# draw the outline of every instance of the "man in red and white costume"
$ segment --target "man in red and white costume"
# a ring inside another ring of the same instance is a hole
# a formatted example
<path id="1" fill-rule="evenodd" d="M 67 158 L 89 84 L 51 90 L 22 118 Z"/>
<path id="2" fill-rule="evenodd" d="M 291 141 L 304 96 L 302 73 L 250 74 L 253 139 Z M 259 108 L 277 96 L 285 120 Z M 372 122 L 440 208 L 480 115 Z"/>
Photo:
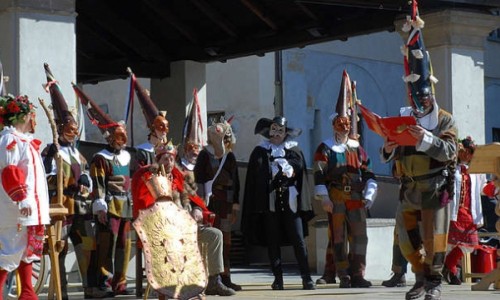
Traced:
<path id="1" fill-rule="evenodd" d="M 34 133 L 36 124 L 35 119 L 35 108 L 28 100 L 27 96 L 14 97 L 10 95 L 5 98 L 0 97 L 0 117 L 2 130 L 0 134 L 0 200 L 2 209 L 0 211 L 0 300 L 3 296 L 2 289 L 4 287 L 8 272 L 18 269 L 22 288 L 19 299 L 38 299 L 31 282 L 32 272 L 32 262 L 39 259 L 42 254 L 45 225 L 50 223 L 49 210 L 49 200 L 44 168 L 39 149 L 41 142 L 27 135 L 27 133 Z"/>

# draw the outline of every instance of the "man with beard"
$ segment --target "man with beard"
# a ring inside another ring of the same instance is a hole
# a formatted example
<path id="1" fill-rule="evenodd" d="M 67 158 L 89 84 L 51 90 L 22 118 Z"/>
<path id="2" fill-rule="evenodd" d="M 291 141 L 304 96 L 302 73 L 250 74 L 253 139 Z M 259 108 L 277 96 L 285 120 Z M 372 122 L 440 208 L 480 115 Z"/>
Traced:
<path id="1" fill-rule="evenodd" d="M 0 199 L 1 204 L 0 219 L 0 298 L 6 281 L 8 273 L 17 269 L 21 285 L 21 293 L 18 299 L 27 300 L 39 299 L 32 286 L 32 261 L 39 260 L 42 255 L 45 225 L 49 224 L 49 199 L 47 191 L 47 184 L 39 149 L 41 142 L 29 136 L 28 133 L 34 133 L 36 124 L 35 108 L 26 95 L 15 97 L 9 95 L 5 97 L 0 97 L 0 117 L 2 130 L 0 134 Z"/>
<path id="2" fill-rule="evenodd" d="M 95 246 L 95 237 L 92 231 L 92 214 L 86 201 L 92 190 L 92 181 L 89 174 L 87 161 L 75 146 L 76 139 L 79 135 L 78 124 L 69 110 L 66 101 L 61 93 L 59 85 L 50 71 L 48 64 L 44 64 L 47 80 L 46 90 L 50 93 L 58 134 L 58 144 L 49 144 L 42 152 L 49 190 L 52 203 L 57 203 L 57 172 L 57 166 L 54 156 L 58 153 L 62 159 L 61 161 L 63 189 L 63 205 L 69 210 L 63 223 L 61 238 L 64 242 L 64 247 L 59 254 L 59 265 L 61 281 L 62 299 L 68 299 L 67 288 L 67 275 L 65 265 L 65 261 L 68 251 L 68 238 L 70 238 L 75 251 L 85 294 L 94 298 L 102 298 L 106 296 L 105 292 L 95 288 L 87 288 L 88 269 L 91 253 Z"/>
<path id="3" fill-rule="evenodd" d="M 125 149 L 127 141 L 127 132 L 125 126 L 122 122 L 115 122 L 99 108 L 97 104 L 75 85 L 73 86 L 83 106 L 87 108 L 89 118 L 91 118 L 92 123 L 97 125 L 108 143 L 107 147 L 94 155 L 90 165 L 90 175 L 93 181 L 94 191 L 93 190 L 94 199 L 92 205 L 92 210 L 97 219 L 96 234 L 97 245 L 96 250 L 97 257 L 94 275 L 98 274 L 97 279 L 98 287 L 102 288 L 108 276 L 107 272 L 112 273 L 111 287 L 114 295 L 133 294 L 126 288 L 127 284 L 126 274 L 131 250 L 131 239 L 130 232 L 132 212 L 130 193 L 130 164 L 131 156 Z"/>
<path id="4" fill-rule="evenodd" d="M 340 280 L 339 288 L 367 288 L 371 286 L 371 282 L 364 279 L 366 263 L 366 253 L 368 240 L 366 224 L 367 210 L 374 202 L 378 188 L 368 155 L 353 135 L 350 135 L 352 114 L 357 115 L 356 106 L 350 106 L 352 93 L 351 84 L 348 73 L 344 70 L 335 112 L 332 118 L 333 136 L 323 141 L 318 147 L 314 155 L 314 173 L 316 198 L 321 201 L 323 209 L 328 214 L 329 226 L 329 237 L 333 252 L 333 256 L 337 274 Z"/>

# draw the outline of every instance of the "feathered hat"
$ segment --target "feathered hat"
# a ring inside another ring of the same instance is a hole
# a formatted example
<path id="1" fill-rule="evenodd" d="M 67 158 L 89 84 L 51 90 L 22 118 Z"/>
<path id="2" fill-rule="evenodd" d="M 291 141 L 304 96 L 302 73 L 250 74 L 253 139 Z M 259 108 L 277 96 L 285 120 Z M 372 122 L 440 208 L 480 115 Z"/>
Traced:
<path id="1" fill-rule="evenodd" d="M 47 63 L 44 63 L 44 67 L 46 75 L 47 82 L 44 86 L 46 92 L 50 93 L 52 108 L 54 112 L 54 117 L 55 121 L 58 126 L 58 131 L 60 132 L 65 124 L 72 123 L 76 123 L 75 119 L 71 112 L 69 111 L 67 103 L 65 99 L 62 94 L 59 84 L 54 77 Z"/>
<path id="2" fill-rule="evenodd" d="M 150 96 L 149 92 L 141 86 L 139 82 L 136 78 L 135 75 L 130 68 L 127 68 L 127 72 L 129 73 L 131 81 L 131 89 L 133 89 L 138 97 L 141 109 L 146 119 L 147 126 L 153 134 L 155 122 L 156 118 L 161 118 L 162 120 L 166 120 L 166 111 L 159 111 Z M 132 91 L 129 92 L 132 93 Z"/>
<path id="3" fill-rule="evenodd" d="M 287 126 L 287 121 L 285 117 L 279 116 L 277 116 L 272 119 L 264 118 L 259 119 L 256 124 L 254 131 L 254 134 L 259 134 L 268 139 L 271 138 L 270 133 L 270 128 L 272 124 L 277 124 L 280 126 L 285 127 L 285 131 L 288 135 L 292 137 L 296 137 L 300 135 L 302 132 L 302 130 L 293 128 Z"/>
<path id="4" fill-rule="evenodd" d="M 114 131 L 118 126 L 124 127 L 124 121 L 116 122 L 108 115 L 86 94 L 72 81 L 72 85 L 74 90 L 82 104 L 87 110 L 87 115 L 89 119 L 92 124 L 97 126 L 101 132 L 104 138 L 108 138 Z"/>
<path id="5" fill-rule="evenodd" d="M 190 105 L 189 112 L 184 123 L 183 132 L 183 140 L 182 144 L 186 147 L 190 145 L 199 145 L 200 147 L 204 146 L 203 137 L 203 127 L 201 115 L 201 110 L 199 105 L 196 87 L 193 91 L 193 97 L 192 101 Z"/>
<path id="6" fill-rule="evenodd" d="M 423 111 L 419 98 L 434 94 L 434 84 L 438 81 L 433 75 L 431 62 L 429 54 L 425 47 L 423 38 L 422 29 L 424 26 L 424 22 L 419 16 L 417 1 L 413 0 L 411 6 L 411 15 L 407 17 L 406 21 L 403 26 L 402 30 L 409 33 L 406 44 L 401 48 L 404 56 L 404 61 L 405 75 L 403 79 L 407 84 L 407 91 L 410 104 L 415 110 Z"/>

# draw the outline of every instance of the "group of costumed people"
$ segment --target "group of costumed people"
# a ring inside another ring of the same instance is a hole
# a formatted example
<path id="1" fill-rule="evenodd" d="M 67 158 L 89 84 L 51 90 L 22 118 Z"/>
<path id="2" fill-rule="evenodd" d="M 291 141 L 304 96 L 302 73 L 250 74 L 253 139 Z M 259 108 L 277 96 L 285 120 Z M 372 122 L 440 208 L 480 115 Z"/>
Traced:
<path id="1" fill-rule="evenodd" d="M 40 142 L 29 135 L 35 131 L 35 108 L 26 96 L 0 98 L 0 157 L 2 214 L 0 232 L 0 288 L 4 286 L 9 271 L 18 270 L 22 288 L 20 299 L 38 299 L 31 285 L 32 264 L 43 252 L 44 226 L 50 223 L 48 204 L 57 202 L 58 167 L 63 169 L 63 205 L 69 210 L 63 224 L 62 240 L 71 239 L 75 249 L 86 298 L 99 298 L 132 293 L 127 287 L 126 275 L 131 251 L 131 226 L 139 237 L 137 249 L 143 250 L 148 283 L 157 293 L 159 299 L 202 297 L 206 295 L 232 296 L 242 288 L 231 280 L 230 266 L 231 232 L 240 211 L 240 185 L 236 158 L 232 150 L 236 141 L 229 121 L 216 119 L 207 129 L 207 143 L 203 140 L 196 91 L 184 129 L 182 145 L 178 147 L 168 140 L 169 124 L 165 112 L 160 111 L 130 70 L 131 86 L 137 95 L 149 129 L 148 142 L 138 146 L 135 158 L 125 149 L 128 139 L 125 123 L 112 120 L 79 86 L 72 85 L 92 123 L 97 126 L 108 143 L 107 147 L 94 154 L 89 164 L 74 145 L 78 135 L 78 124 L 69 109 L 49 68 L 45 65 L 47 81 L 46 90 L 50 93 L 59 139 L 39 153 Z M 270 287 L 276 291 L 285 289 L 281 246 L 292 245 L 304 291 L 317 288 L 311 277 L 305 238 L 308 233 L 308 223 L 314 216 L 310 194 L 318 201 L 328 217 L 328 242 L 324 273 L 315 284 L 334 283 L 339 277 L 339 288 L 368 288 L 373 284 L 365 278 L 367 243 L 367 213 L 376 199 L 378 186 L 370 158 L 361 143 L 358 127 L 361 105 L 357 98 L 356 85 L 344 69 L 338 98 L 331 118 L 332 134 L 317 146 L 313 159 L 313 183 L 307 179 L 305 158 L 296 140 L 302 130 L 289 127 L 286 117 L 262 118 L 256 122 L 254 133 L 262 136 L 262 141 L 251 151 L 244 185 L 241 229 L 248 244 L 266 247 L 271 271 L 275 277 Z M 405 25 L 409 32 L 405 60 L 405 77 L 410 105 L 400 109 L 400 117 L 412 116 L 417 123 L 407 125 L 404 130 L 413 143 L 401 144 L 387 135 L 380 150 L 380 160 L 392 165 L 393 175 L 401 182 L 394 234 L 393 261 L 394 276 L 383 286 L 405 285 L 406 261 L 411 263 L 417 281 L 405 295 L 406 300 L 424 297 L 428 300 L 441 299 L 442 279 L 458 285 L 457 264 L 464 252 L 470 252 L 478 246 L 477 230 L 483 223 L 480 199 L 481 192 L 493 197 L 499 192 L 492 184 L 486 185 L 485 176 L 468 174 L 468 167 L 475 149 L 473 138 L 457 139 L 457 128 L 452 115 L 439 107 L 434 95 L 434 82 L 429 55 L 425 49 L 421 30 L 423 23 L 413 0 L 412 13 Z M 66 242 L 59 259 L 63 300 L 67 298 L 65 260 L 68 248 Z M 55 156 L 62 157 L 62 164 L 56 164 Z"/>
<path id="2" fill-rule="evenodd" d="M 61 229 L 62 248 L 58 254 L 62 299 L 68 299 L 65 261 L 68 251 L 68 238 L 72 242 L 76 255 L 86 299 L 103 298 L 132 293 L 127 287 L 126 275 L 131 252 L 131 235 L 132 219 L 138 219 L 134 224 L 141 239 L 138 243 L 140 247 L 148 247 L 146 266 L 160 272 L 156 278 L 148 278 L 149 283 L 158 292 L 160 299 L 202 295 L 232 296 L 242 287 L 230 281 L 229 254 L 231 226 L 235 221 L 239 205 L 239 184 L 235 155 L 230 151 L 235 141 L 230 124 L 222 119 L 208 128 L 208 145 L 204 145 L 199 127 L 201 121 L 196 113 L 199 109 L 197 101 L 192 105 L 181 154 L 177 157 L 177 148 L 167 141 L 169 126 L 164 113 L 159 111 L 131 72 L 131 77 L 150 131 L 148 137 L 149 147 L 138 146 L 136 158 L 125 149 L 128 138 L 125 123 L 114 121 L 84 92 L 74 83 L 73 88 L 92 124 L 97 126 L 108 143 L 107 147 L 94 154 L 89 164 L 75 146 L 79 135 L 79 125 L 69 108 L 60 88 L 49 67 L 45 63 L 46 91 L 50 94 L 57 139 L 40 151 L 41 141 L 31 138 L 35 130 L 35 107 L 26 96 L 7 96 L 0 99 L 1 132 L 0 143 L 6 151 L 1 151 L 1 177 L 4 206 L 0 238 L 0 287 L 4 288 L 8 273 L 18 269 L 21 286 L 20 299 L 38 299 L 32 285 L 32 262 L 40 259 L 44 249 L 45 226 L 50 225 L 49 204 L 61 202 L 67 210 Z M 180 241 L 168 234 L 173 230 L 167 226 L 159 231 L 167 234 L 166 239 L 160 246 L 149 243 L 140 216 L 142 210 L 147 213 L 154 204 L 166 202 L 176 207 L 161 207 L 174 214 L 160 214 L 160 221 L 187 225 L 178 227 Z M 202 259 L 198 245 L 202 245 L 207 257 L 206 261 Z M 137 167 L 131 180 L 131 165 L 135 158 Z M 206 200 L 196 194 L 200 187 Z M 175 276 L 164 276 L 173 269 L 180 272 L 172 272 Z M 197 166 L 199 154 L 205 161 Z M 164 264 L 158 264 L 153 258 L 159 258 Z M 194 228 L 194 234 L 189 235 L 189 228 Z M 62 193 L 57 189 L 62 181 Z M 195 237 L 187 244 L 189 236 Z M 60 163 L 56 162 L 56 157 L 60 157 Z"/>

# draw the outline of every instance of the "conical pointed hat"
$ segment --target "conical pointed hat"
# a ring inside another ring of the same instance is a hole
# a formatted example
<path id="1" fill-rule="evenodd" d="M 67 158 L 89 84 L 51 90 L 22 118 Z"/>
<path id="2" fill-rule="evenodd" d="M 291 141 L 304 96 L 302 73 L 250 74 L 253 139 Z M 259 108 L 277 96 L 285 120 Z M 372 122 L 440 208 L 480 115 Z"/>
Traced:
<path id="1" fill-rule="evenodd" d="M 61 126 L 70 123 L 77 123 L 71 112 L 69 111 L 67 103 L 62 93 L 59 85 L 52 73 L 50 68 L 48 64 L 44 62 L 44 67 L 46 75 L 47 82 L 44 86 L 45 90 L 50 93 L 51 100 L 52 106 L 54 113 L 54 118 L 56 123 Z"/>
<path id="2" fill-rule="evenodd" d="M 130 74 L 134 90 L 139 100 L 140 105 L 147 122 L 148 128 L 152 128 L 155 119 L 160 113 L 160 112 L 150 97 L 149 92 L 141 86 L 139 82 L 136 78 L 135 75 L 130 68 L 127 68 L 127 72 Z"/>
<path id="3" fill-rule="evenodd" d="M 351 82 L 348 74 L 346 70 L 343 70 L 342 78 L 338 97 L 334 113 L 332 115 L 330 118 L 333 119 L 338 116 L 348 117 L 350 112 L 349 111 L 350 104 L 352 101 L 352 95 Z"/>
<path id="4" fill-rule="evenodd" d="M 406 44 L 403 49 L 404 59 L 405 75 L 403 79 L 407 84 L 407 88 L 409 103 L 414 109 L 422 110 L 420 102 L 418 100 L 419 97 L 426 96 L 434 94 L 434 88 L 433 84 L 437 83 L 437 79 L 433 75 L 431 62 L 429 54 L 425 47 L 422 30 L 424 26 L 424 22 L 419 16 L 417 1 L 413 0 L 411 10 L 411 16 L 407 16 L 407 20 L 403 27 L 403 31 L 409 32 L 408 38 Z"/>
<path id="5" fill-rule="evenodd" d="M 196 87 L 193 91 L 193 97 L 187 117 L 184 124 L 183 135 L 183 144 L 185 148 L 188 145 L 195 145 L 204 146 L 203 137 L 203 127 L 201 115 L 201 110 L 199 105 Z"/>
<path id="6" fill-rule="evenodd" d="M 117 126 L 120 126 L 124 124 L 116 122 L 99 107 L 93 99 L 92 99 L 85 93 L 74 83 L 72 83 L 73 88 L 77 95 L 80 101 L 87 111 L 87 115 L 92 124 L 97 126 L 105 138 L 107 138 Z"/>

